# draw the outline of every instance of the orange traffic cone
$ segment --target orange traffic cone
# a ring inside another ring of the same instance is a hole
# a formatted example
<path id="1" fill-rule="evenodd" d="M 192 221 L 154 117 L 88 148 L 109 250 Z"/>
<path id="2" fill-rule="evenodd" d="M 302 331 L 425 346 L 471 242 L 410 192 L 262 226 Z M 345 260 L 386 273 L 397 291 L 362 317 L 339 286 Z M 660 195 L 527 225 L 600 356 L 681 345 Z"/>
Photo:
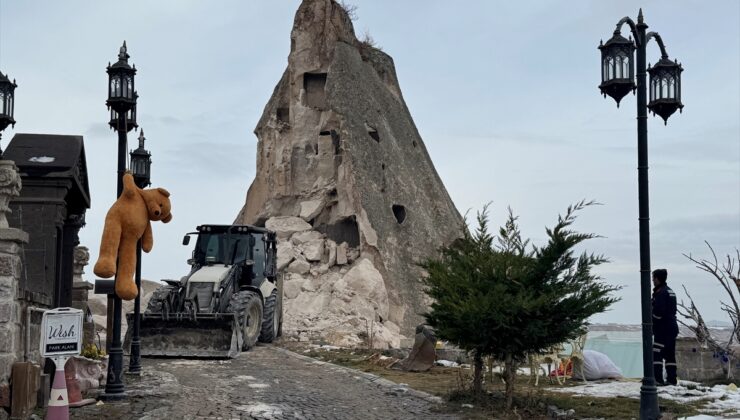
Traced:
<path id="1" fill-rule="evenodd" d="M 48 407 L 45 419 L 48 420 L 69 420 L 69 401 L 66 386 L 64 366 L 68 358 L 60 357 L 54 360 L 56 366 L 53 384 L 52 385 Z"/>

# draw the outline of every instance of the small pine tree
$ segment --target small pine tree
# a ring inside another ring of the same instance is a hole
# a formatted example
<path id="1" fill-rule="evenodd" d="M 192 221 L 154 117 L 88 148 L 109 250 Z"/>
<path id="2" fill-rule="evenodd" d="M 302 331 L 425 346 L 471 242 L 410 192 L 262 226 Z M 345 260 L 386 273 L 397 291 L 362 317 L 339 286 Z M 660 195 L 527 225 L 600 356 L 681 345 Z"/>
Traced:
<path id="1" fill-rule="evenodd" d="M 549 240 L 544 247 L 530 246 L 529 240 L 523 239 L 515 217 L 510 209 L 506 223 L 500 228 L 497 237 L 489 233 L 488 205 L 477 215 L 478 228 L 472 233 L 466 227 L 461 239 L 442 249 L 440 255 L 421 264 L 428 274 L 424 280 L 427 287 L 427 293 L 434 301 L 425 317 L 440 338 L 451 341 L 474 355 L 474 392 L 481 393 L 483 356 L 492 356 L 505 363 L 503 378 L 506 384 L 507 409 L 511 409 L 516 368 L 528 354 L 541 352 L 549 347 L 577 337 L 585 332 L 588 318 L 605 310 L 617 300 L 610 294 L 620 288 L 607 285 L 596 275 L 591 272 L 592 267 L 608 261 L 602 256 L 584 253 L 574 257 L 574 247 L 597 235 L 579 233 L 568 229 L 576 218 L 576 212 L 594 203 L 582 201 L 567 209 L 565 216 L 560 216 L 554 228 L 546 230 Z"/>

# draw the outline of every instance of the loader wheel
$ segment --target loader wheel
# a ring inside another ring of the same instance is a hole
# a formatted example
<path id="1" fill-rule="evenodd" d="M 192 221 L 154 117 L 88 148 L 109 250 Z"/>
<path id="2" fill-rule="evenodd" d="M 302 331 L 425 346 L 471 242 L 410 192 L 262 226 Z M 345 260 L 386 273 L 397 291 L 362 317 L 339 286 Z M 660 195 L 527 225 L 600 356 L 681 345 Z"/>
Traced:
<path id="1" fill-rule="evenodd" d="M 232 312 L 236 315 L 242 334 L 242 350 L 245 351 L 253 347 L 256 343 L 259 337 L 261 329 L 263 308 L 261 297 L 256 292 L 250 291 L 241 291 L 233 295 L 228 307 L 228 312 Z"/>
<path id="2" fill-rule="evenodd" d="M 264 316 L 259 341 L 265 343 L 272 343 L 279 335 L 281 320 L 281 310 L 277 294 L 277 289 L 275 289 L 265 301 Z"/>

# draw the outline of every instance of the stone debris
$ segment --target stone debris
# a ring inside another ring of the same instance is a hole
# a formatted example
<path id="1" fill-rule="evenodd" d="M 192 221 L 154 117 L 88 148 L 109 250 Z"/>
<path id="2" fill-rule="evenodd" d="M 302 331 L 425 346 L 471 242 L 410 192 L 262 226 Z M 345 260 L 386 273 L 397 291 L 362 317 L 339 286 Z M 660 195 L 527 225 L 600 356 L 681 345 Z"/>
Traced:
<path id="1" fill-rule="evenodd" d="M 339 249 L 347 250 L 343 253 L 358 256 L 359 253 L 351 253 L 346 242 L 337 247 L 333 241 L 325 239 L 325 235 L 315 231 L 300 231 L 281 240 L 278 246 L 278 259 L 282 264 L 288 258 L 280 255 L 290 255 L 293 260 L 287 267 L 283 285 L 285 310 L 283 330 L 286 336 L 301 341 L 317 340 L 326 341 L 338 346 L 370 345 L 375 348 L 399 347 L 402 336 L 398 325 L 389 320 L 389 299 L 383 277 L 370 258 L 360 257 L 349 264 L 348 257 L 343 265 L 348 269 L 343 272 L 338 264 L 331 264 L 336 258 Z"/>
<path id="2" fill-rule="evenodd" d="M 417 325 L 414 345 L 408 357 L 400 361 L 393 367 L 401 370 L 419 372 L 423 372 L 428 371 L 435 364 L 436 358 L 436 353 L 435 348 L 437 340 L 434 331 L 429 327 L 425 325 Z"/>
<path id="3" fill-rule="evenodd" d="M 284 239 L 297 232 L 301 232 L 309 230 L 312 228 L 310 224 L 297 217 L 273 217 L 265 223 L 265 227 L 275 232 L 279 239 Z"/>

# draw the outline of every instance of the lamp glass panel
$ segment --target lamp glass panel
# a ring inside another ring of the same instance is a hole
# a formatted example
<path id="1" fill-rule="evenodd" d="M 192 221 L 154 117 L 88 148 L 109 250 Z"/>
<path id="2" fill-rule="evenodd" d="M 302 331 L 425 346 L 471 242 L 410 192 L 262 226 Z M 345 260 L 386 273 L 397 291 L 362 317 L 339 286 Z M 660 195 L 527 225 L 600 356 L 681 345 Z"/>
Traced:
<path id="1" fill-rule="evenodd" d="M 129 98 L 132 98 L 133 94 L 133 82 L 131 77 L 127 75 L 125 82 L 125 87 L 127 94 L 125 95 Z"/>
<path id="2" fill-rule="evenodd" d="M 660 97 L 661 99 L 668 98 L 668 79 L 664 78 L 660 78 Z"/>
<path id="3" fill-rule="evenodd" d="M 622 56 L 622 77 L 625 78 L 629 78 L 630 76 L 629 57 L 627 56 Z"/>
<path id="4" fill-rule="evenodd" d="M 0 114 L 4 114 L 5 115 L 7 114 L 6 110 L 6 106 L 5 93 L 1 91 L 0 92 Z"/>
<path id="5" fill-rule="evenodd" d="M 612 80 L 614 77 L 614 71 L 613 58 L 611 57 L 607 57 L 606 62 L 607 75 L 606 80 Z"/>

